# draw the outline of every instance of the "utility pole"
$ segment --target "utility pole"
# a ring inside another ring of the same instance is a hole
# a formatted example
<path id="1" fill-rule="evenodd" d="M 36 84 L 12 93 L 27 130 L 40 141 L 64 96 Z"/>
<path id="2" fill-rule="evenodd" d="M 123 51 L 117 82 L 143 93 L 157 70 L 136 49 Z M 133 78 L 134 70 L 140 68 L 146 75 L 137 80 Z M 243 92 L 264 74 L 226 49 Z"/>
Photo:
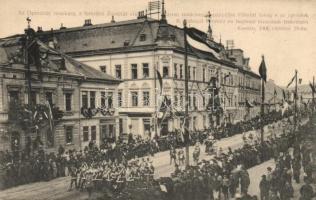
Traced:
<path id="1" fill-rule="evenodd" d="M 185 73 L 185 124 L 184 128 L 185 140 L 185 146 L 186 162 L 186 166 L 188 166 L 190 165 L 189 158 L 190 157 L 189 150 L 189 109 L 189 100 L 188 81 L 189 77 L 188 68 L 188 52 L 187 35 L 186 36 L 187 28 L 187 21 L 185 20 L 183 21 L 184 29 L 184 35 L 185 53 L 184 57 Z"/>

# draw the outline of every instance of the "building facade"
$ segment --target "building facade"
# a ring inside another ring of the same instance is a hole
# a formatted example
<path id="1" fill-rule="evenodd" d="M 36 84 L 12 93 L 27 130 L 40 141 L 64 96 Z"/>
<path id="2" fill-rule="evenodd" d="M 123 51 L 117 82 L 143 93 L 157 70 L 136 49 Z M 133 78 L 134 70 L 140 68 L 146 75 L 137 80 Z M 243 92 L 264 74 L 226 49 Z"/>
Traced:
<path id="1" fill-rule="evenodd" d="M 155 133 L 155 119 L 161 103 L 159 96 L 167 96 L 172 99 L 173 116 L 163 122 L 157 134 L 165 134 L 181 127 L 184 116 L 184 29 L 168 24 L 165 16 L 160 20 L 151 19 L 141 15 L 137 19 L 119 22 L 112 21 L 104 24 L 92 25 L 91 20 L 86 20 L 82 27 L 68 28 L 63 27 L 59 30 L 43 31 L 39 29 L 38 36 L 49 45 L 61 51 L 70 55 L 79 61 L 88 64 L 101 72 L 122 80 L 118 87 L 117 97 L 120 127 L 120 134 L 132 133 L 151 138 Z M 260 97 L 259 76 L 252 72 L 248 66 L 239 64 L 236 60 L 231 59 L 223 45 L 214 41 L 210 30 L 205 34 L 207 43 L 219 50 L 220 58 L 189 48 L 188 57 L 189 75 L 190 112 L 191 122 L 190 126 L 191 130 L 202 130 L 211 126 L 229 122 L 233 123 L 245 119 L 246 111 L 245 103 L 246 99 L 252 102 Z M 217 83 L 220 88 L 220 104 L 223 111 L 219 115 L 209 108 L 210 102 L 215 101 L 209 88 L 211 77 L 217 77 Z M 159 83 L 156 71 L 162 75 L 162 89 Z M 257 112 L 252 112 L 251 117 L 255 116 Z"/>
<path id="2" fill-rule="evenodd" d="M 45 149 L 56 151 L 61 144 L 67 149 L 83 149 L 92 141 L 97 145 L 116 136 L 119 130 L 118 111 L 109 109 L 115 107 L 116 101 L 111 101 L 110 96 L 117 94 L 117 87 L 120 81 L 106 74 L 101 73 L 88 65 L 79 62 L 66 55 L 47 46 L 36 38 L 34 42 L 38 48 L 39 64 L 34 60 L 30 60 L 30 71 L 28 71 L 23 54 L 24 51 L 22 42 L 24 35 L 16 37 L 1 39 L 0 50 L 0 114 L 0 150 L 24 149 L 29 147 L 34 148 L 38 145 L 43 145 Z M 32 74 L 29 82 L 28 74 Z M 31 90 L 29 93 L 29 84 L 31 84 Z M 85 93 L 87 98 L 83 98 Z M 40 64 L 40 68 L 36 67 Z"/>

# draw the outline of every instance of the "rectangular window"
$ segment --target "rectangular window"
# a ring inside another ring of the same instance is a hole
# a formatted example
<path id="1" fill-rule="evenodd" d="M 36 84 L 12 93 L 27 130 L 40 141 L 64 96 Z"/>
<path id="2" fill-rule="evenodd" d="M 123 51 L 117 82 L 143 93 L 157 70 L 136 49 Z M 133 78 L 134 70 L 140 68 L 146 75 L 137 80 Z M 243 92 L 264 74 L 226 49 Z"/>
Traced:
<path id="1" fill-rule="evenodd" d="M 122 134 L 123 134 L 123 120 L 121 117 L 119 120 L 119 133 Z"/>
<path id="2" fill-rule="evenodd" d="M 117 98 L 118 102 L 118 107 L 122 107 L 122 92 L 118 92 L 118 100 Z"/>
<path id="3" fill-rule="evenodd" d="M 90 91 L 90 108 L 92 108 L 92 109 L 96 107 L 95 101 L 96 97 L 96 92 L 94 91 Z"/>
<path id="4" fill-rule="evenodd" d="M 207 69 L 203 68 L 202 75 L 203 82 L 205 82 L 206 78 L 206 70 Z"/>
<path id="5" fill-rule="evenodd" d="M 131 73 L 132 77 L 130 78 L 134 79 L 137 79 L 137 64 L 132 64 L 131 67 Z"/>
<path id="6" fill-rule="evenodd" d="M 87 126 L 83 126 L 83 141 L 86 141 L 84 142 L 89 141 L 89 127 Z"/>
<path id="7" fill-rule="evenodd" d="M 132 106 L 138 106 L 138 92 L 131 92 L 132 102 Z"/>
<path id="8" fill-rule="evenodd" d="M 184 65 L 180 64 L 180 69 L 179 74 L 181 80 L 183 77 L 183 66 Z"/>
<path id="9" fill-rule="evenodd" d="M 177 64 L 175 62 L 174 67 L 174 78 L 177 78 Z"/>
<path id="10" fill-rule="evenodd" d="M 106 67 L 107 66 L 103 65 L 99 67 L 101 72 L 106 73 L 107 71 L 106 72 Z"/>
<path id="11" fill-rule="evenodd" d="M 64 94 L 65 96 L 65 110 L 67 111 L 71 111 L 72 109 L 72 93 L 66 93 Z"/>
<path id="12" fill-rule="evenodd" d="M 143 63 L 143 78 L 148 78 L 149 76 L 149 67 L 148 63 Z"/>
<path id="13" fill-rule="evenodd" d="M 105 140 L 107 137 L 107 131 L 108 133 L 107 129 L 107 125 L 103 125 L 102 124 L 101 129 L 100 138 L 101 136 L 102 140 Z"/>
<path id="14" fill-rule="evenodd" d="M 34 91 L 32 91 L 31 94 L 31 98 L 30 99 L 32 104 L 35 105 L 37 104 L 37 93 Z"/>
<path id="15" fill-rule="evenodd" d="M 197 106 L 196 97 L 196 93 L 193 93 L 193 104 L 194 110 Z"/>
<path id="16" fill-rule="evenodd" d="M 183 93 L 184 92 L 180 92 L 180 106 L 183 107 L 184 98 Z"/>
<path id="17" fill-rule="evenodd" d="M 96 141 L 96 126 L 91 126 L 91 139 L 92 141 Z"/>
<path id="18" fill-rule="evenodd" d="M 150 92 L 146 91 L 144 92 L 143 93 L 143 106 L 149 106 L 150 100 L 149 102 L 150 98 L 149 93 Z"/>
<path id="19" fill-rule="evenodd" d="M 116 71 L 116 77 L 117 79 L 121 79 L 122 78 L 121 75 L 121 65 L 115 65 Z"/>
<path id="20" fill-rule="evenodd" d="M 114 138 L 115 136 L 115 126 L 113 124 L 109 124 L 109 136 L 110 138 Z"/>
<path id="21" fill-rule="evenodd" d="M 178 98 L 177 94 L 175 94 L 174 99 L 174 106 L 178 106 Z"/>
<path id="22" fill-rule="evenodd" d="M 19 101 L 19 91 L 9 91 L 9 101 L 12 102 L 14 101 L 17 102 Z"/>
<path id="23" fill-rule="evenodd" d="M 50 105 L 51 107 L 53 104 L 53 93 L 51 92 L 46 92 L 45 94 L 46 98 L 46 102 L 47 100 Z"/>
<path id="24" fill-rule="evenodd" d="M 106 105 L 106 101 L 105 92 L 101 92 L 101 107 L 103 107 L 103 109 Z"/>
<path id="25" fill-rule="evenodd" d="M 88 108 L 88 92 L 86 91 L 82 91 L 82 97 L 81 95 L 82 101 L 82 107 L 84 108 Z"/>
<path id="26" fill-rule="evenodd" d="M 107 98 L 108 102 L 106 103 L 108 103 L 108 107 L 111 108 L 113 108 L 113 92 L 108 92 L 107 96 L 108 94 Z"/>
<path id="27" fill-rule="evenodd" d="M 193 80 L 196 80 L 196 67 L 193 67 Z"/>
<path id="28" fill-rule="evenodd" d="M 164 66 L 163 69 L 163 77 L 166 78 L 169 76 L 169 67 L 168 66 Z"/>
<path id="29" fill-rule="evenodd" d="M 67 144 L 71 144 L 73 141 L 73 126 L 66 126 L 65 129 L 65 140 Z"/>
<path id="30" fill-rule="evenodd" d="M 145 34 L 141 34 L 140 37 L 140 41 L 145 41 L 146 39 L 146 35 Z"/>
<path id="31" fill-rule="evenodd" d="M 188 66 L 188 79 L 191 80 L 191 68 L 192 67 Z"/>

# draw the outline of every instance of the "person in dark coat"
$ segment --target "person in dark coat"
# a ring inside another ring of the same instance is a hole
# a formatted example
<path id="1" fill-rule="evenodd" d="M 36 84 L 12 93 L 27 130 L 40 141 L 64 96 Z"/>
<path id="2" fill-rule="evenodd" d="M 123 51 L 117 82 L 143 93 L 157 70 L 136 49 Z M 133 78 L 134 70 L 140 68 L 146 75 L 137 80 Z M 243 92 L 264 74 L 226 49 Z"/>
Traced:
<path id="1" fill-rule="evenodd" d="M 262 175 L 262 178 L 259 184 L 260 192 L 260 199 L 263 200 L 268 200 L 269 198 L 269 183 L 266 178 L 266 175 Z"/>
<path id="2" fill-rule="evenodd" d="M 300 189 L 300 200 L 312 200 L 313 197 L 315 197 L 315 192 L 314 194 L 313 188 L 310 184 L 310 180 L 308 178 L 307 180 L 306 178 L 305 183 Z"/>
<path id="3" fill-rule="evenodd" d="M 249 185 L 250 185 L 250 180 L 249 175 L 247 171 L 247 170 L 244 169 L 240 171 L 240 178 L 241 192 L 243 195 L 247 194 Z"/>
<path id="4" fill-rule="evenodd" d="M 294 196 L 294 190 L 292 185 L 290 184 L 292 183 L 286 182 L 282 187 L 280 191 L 281 200 L 289 200 L 293 198 Z"/>
<path id="5" fill-rule="evenodd" d="M 300 183 L 300 176 L 301 164 L 300 160 L 296 159 L 295 158 L 292 162 L 293 173 L 293 177 L 296 182 L 296 183 Z"/>

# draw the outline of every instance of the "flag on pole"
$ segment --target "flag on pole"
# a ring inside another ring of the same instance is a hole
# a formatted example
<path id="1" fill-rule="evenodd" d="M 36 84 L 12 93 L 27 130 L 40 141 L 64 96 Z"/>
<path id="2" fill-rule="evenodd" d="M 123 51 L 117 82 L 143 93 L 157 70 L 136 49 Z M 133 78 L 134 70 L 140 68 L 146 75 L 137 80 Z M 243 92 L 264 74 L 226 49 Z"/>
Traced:
<path id="1" fill-rule="evenodd" d="M 274 91 L 274 96 L 277 96 L 277 92 L 275 88 Z"/>
<path id="2" fill-rule="evenodd" d="M 162 95 L 162 90 L 163 86 L 162 77 L 159 71 L 157 69 L 156 71 L 157 75 L 160 87 L 160 95 Z"/>
<path id="3" fill-rule="evenodd" d="M 282 117 L 287 109 L 288 109 L 289 105 L 285 100 L 283 103 L 281 113 L 282 111 Z"/>
<path id="4" fill-rule="evenodd" d="M 312 83 L 309 83 L 310 86 L 313 93 L 315 93 L 316 92 L 316 88 L 314 87 Z"/>
<path id="5" fill-rule="evenodd" d="M 267 70 L 264 59 L 264 56 L 262 56 L 262 60 L 260 65 L 259 68 L 259 73 L 262 79 L 266 82 L 267 76 Z"/>
<path id="6" fill-rule="evenodd" d="M 286 95 L 284 90 L 282 90 L 283 92 L 283 99 L 286 100 Z"/>
<path id="7" fill-rule="evenodd" d="M 206 40 L 207 36 L 205 33 L 197 29 L 193 28 L 187 28 L 186 31 L 187 37 L 187 41 L 190 46 L 198 50 L 205 52 L 210 53 L 215 57 L 219 59 L 220 58 L 219 51 L 220 53 L 220 49 L 217 48 L 208 44 Z"/>
<path id="8" fill-rule="evenodd" d="M 295 74 L 289 83 L 288 82 L 287 88 L 293 83 L 296 77 L 296 76 Z"/>
<path id="9" fill-rule="evenodd" d="M 226 78 L 230 77 L 231 74 L 230 73 L 224 76 L 224 80 L 226 80 Z"/>
<path id="10" fill-rule="evenodd" d="M 299 84 L 303 83 L 302 82 L 302 78 L 299 78 Z"/>
<path id="11" fill-rule="evenodd" d="M 48 120 L 51 132 L 53 129 L 53 117 L 51 107 L 49 101 L 46 101 L 46 104 L 48 108 Z"/>

